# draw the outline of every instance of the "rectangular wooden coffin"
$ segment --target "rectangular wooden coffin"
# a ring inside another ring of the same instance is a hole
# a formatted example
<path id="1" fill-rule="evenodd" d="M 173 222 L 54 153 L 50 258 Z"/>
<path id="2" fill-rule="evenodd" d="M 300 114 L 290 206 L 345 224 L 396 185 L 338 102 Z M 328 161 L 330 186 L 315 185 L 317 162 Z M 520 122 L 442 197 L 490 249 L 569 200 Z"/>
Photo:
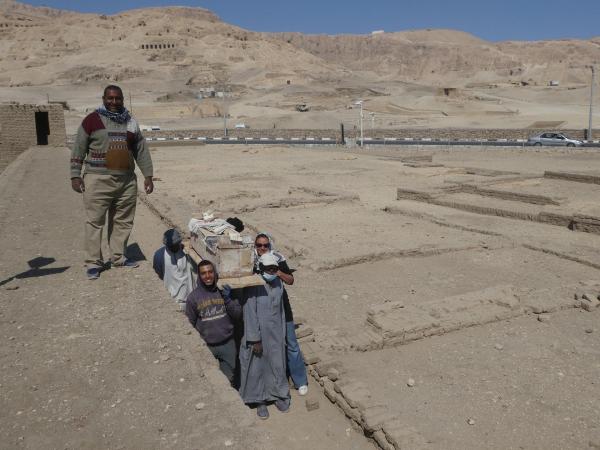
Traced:
<path id="1" fill-rule="evenodd" d="M 252 243 L 248 243 L 232 242 L 227 234 L 217 235 L 205 230 L 201 230 L 198 235 L 192 232 L 190 242 L 192 247 L 201 258 L 211 261 L 215 266 L 221 278 L 237 278 L 253 275 L 253 248 Z"/>

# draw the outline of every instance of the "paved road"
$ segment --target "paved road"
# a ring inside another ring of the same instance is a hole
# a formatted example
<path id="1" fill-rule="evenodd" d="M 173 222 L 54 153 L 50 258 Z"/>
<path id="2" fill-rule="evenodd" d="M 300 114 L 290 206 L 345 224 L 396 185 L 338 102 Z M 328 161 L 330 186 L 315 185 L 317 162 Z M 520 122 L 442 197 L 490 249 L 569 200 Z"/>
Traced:
<path id="1" fill-rule="evenodd" d="M 338 139 L 331 137 L 299 138 L 273 138 L 269 137 L 255 138 L 240 138 L 202 137 L 168 138 L 158 137 L 146 138 L 154 145 L 195 145 L 199 143 L 204 144 L 227 144 L 260 145 L 273 144 L 296 145 L 334 145 L 339 144 Z M 428 146 L 432 145 L 449 146 L 492 146 L 527 147 L 531 146 L 525 139 L 516 140 L 503 139 L 493 140 L 481 139 L 463 140 L 445 140 L 429 138 L 416 139 L 408 138 L 397 138 L 375 139 L 368 138 L 364 140 L 364 146 L 379 145 L 421 145 Z M 600 141 L 592 141 L 583 143 L 583 147 L 600 147 Z"/>

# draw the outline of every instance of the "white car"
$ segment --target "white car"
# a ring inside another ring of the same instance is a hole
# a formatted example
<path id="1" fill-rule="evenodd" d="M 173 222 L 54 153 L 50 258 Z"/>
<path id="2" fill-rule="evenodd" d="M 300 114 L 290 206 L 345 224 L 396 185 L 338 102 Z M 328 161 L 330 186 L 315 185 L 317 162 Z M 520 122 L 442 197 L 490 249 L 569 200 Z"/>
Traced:
<path id="1" fill-rule="evenodd" d="M 528 145 L 540 146 L 544 145 L 549 146 L 558 146 L 577 147 L 581 146 L 584 142 L 578 140 L 569 138 L 561 133 L 551 132 L 545 132 L 537 135 L 533 136 L 528 139 Z"/>

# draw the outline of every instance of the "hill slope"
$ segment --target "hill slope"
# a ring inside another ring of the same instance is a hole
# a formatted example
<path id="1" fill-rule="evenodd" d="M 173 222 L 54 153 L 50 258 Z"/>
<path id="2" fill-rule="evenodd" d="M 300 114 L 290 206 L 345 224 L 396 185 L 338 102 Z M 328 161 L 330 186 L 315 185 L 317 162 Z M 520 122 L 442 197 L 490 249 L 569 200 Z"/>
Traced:
<path id="1" fill-rule="evenodd" d="M 220 126 L 216 120 L 226 110 L 235 120 L 254 121 L 253 126 L 304 127 L 337 127 L 338 121 L 355 120 L 356 114 L 348 109 L 357 98 L 365 98 L 367 109 L 378 116 L 377 126 L 420 125 L 425 120 L 438 120 L 449 127 L 458 124 L 477 126 L 484 122 L 471 120 L 469 116 L 501 115 L 509 121 L 526 122 L 534 118 L 557 119 L 551 109 L 539 117 L 539 108 L 531 103 L 569 105 L 578 111 L 585 102 L 585 86 L 589 81 L 589 64 L 600 62 L 600 39 L 490 43 L 463 32 L 450 30 L 424 30 L 368 35 L 346 35 L 334 36 L 252 32 L 224 23 L 212 12 L 199 8 L 170 7 L 133 10 L 110 16 L 78 13 L 35 7 L 9 0 L 0 0 L 0 100 L 38 101 L 41 91 L 62 99 L 69 95 L 80 116 L 83 110 L 97 103 L 97 89 L 109 82 L 122 83 L 138 100 L 137 114 L 148 120 L 179 122 L 177 126 L 189 126 L 192 120 L 212 118 L 202 126 Z M 215 100 L 197 101 L 199 89 L 210 88 L 231 92 L 232 97 L 227 104 Z M 562 88 L 553 90 L 550 98 L 545 90 L 550 80 L 559 80 Z M 309 104 L 310 113 L 298 113 L 294 107 L 299 104 Z"/>

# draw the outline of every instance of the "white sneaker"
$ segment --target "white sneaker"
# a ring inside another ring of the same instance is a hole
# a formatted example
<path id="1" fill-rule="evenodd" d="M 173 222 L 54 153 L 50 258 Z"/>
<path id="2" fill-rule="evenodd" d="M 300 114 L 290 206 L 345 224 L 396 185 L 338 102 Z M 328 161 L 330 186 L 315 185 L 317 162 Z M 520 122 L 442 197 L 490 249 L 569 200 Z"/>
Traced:
<path id="1" fill-rule="evenodd" d="M 307 385 L 303 385 L 298 388 L 298 394 L 301 396 L 305 396 L 308 392 L 308 387 Z"/>

